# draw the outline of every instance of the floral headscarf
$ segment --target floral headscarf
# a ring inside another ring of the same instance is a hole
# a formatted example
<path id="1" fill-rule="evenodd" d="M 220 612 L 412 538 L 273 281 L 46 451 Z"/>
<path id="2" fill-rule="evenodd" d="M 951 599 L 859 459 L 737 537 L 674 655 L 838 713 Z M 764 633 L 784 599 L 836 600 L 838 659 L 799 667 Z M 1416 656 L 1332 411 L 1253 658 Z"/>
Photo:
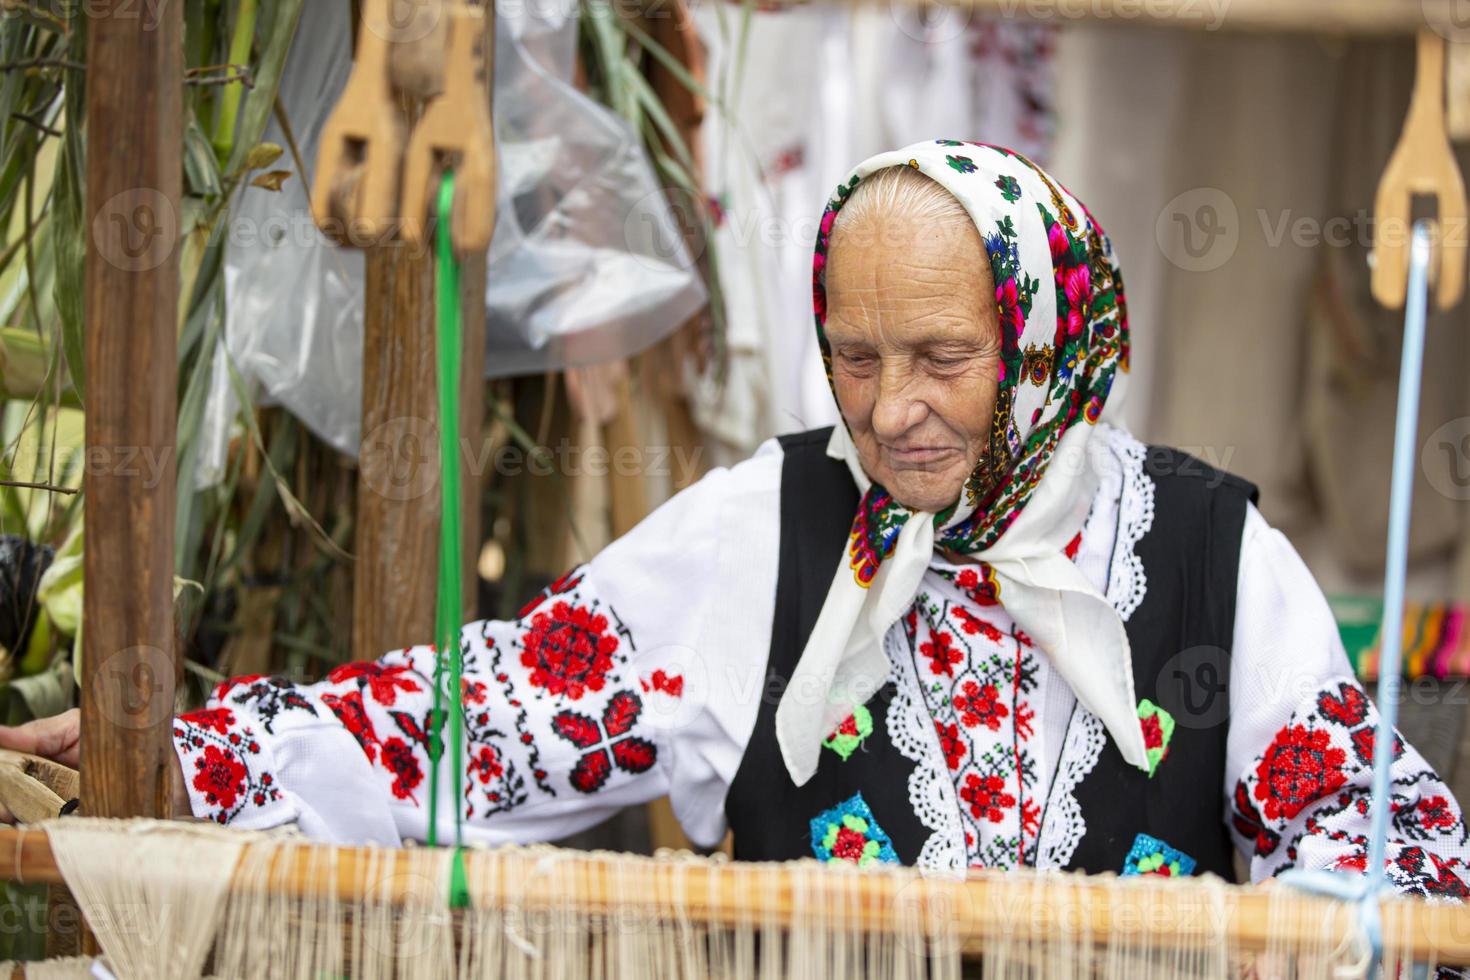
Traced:
<path id="1" fill-rule="evenodd" d="M 814 311 L 820 347 L 831 379 L 830 350 L 825 334 L 827 250 L 836 215 L 864 178 L 886 167 L 909 165 L 939 183 L 960 201 L 980 232 L 992 270 L 1001 335 L 1001 368 L 990 442 L 954 506 L 920 520 L 863 472 L 845 428 L 838 425 L 829 452 L 846 460 L 863 493 L 845 557 L 792 682 L 828 692 L 822 712 L 788 694 L 777 711 L 778 734 L 792 777 L 801 784 L 815 769 L 820 740 L 856 705 L 868 700 L 886 678 L 889 662 L 881 647 L 886 632 L 909 607 L 936 546 L 978 558 L 993 572 L 1001 600 L 1018 624 L 1041 643 L 1083 702 L 1104 721 L 1130 763 L 1144 764 L 1129 669 L 1113 669 L 1099 682 L 1097 667 L 1127 668 L 1128 642 L 1118 615 L 1060 552 L 1080 527 L 1097 483 L 1084 454 L 1086 440 L 1128 365 L 1128 327 L 1122 281 L 1109 240 L 1087 209 L 1039 167 L 1013 151 L 977 142 L 940 139 L 872 157 L 855 168 L 828 204 L 817 236 L 813 274 Z"/>

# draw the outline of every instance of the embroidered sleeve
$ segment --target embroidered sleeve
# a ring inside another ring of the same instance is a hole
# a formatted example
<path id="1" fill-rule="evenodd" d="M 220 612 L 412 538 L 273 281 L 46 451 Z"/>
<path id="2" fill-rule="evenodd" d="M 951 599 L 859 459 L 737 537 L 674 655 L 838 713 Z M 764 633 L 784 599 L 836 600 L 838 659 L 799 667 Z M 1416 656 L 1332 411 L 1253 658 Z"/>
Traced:
<path id="1" fill-rule="evenodd" d="M 1365 866 L 1377 710 L 1359 685 L 1351 678 L 1335 679 L 1304 699 L 1239 779 L 1232 795 L 1229 822 L 1238 846 L 1251 860 L 1252 880 L 1260 881 L 1290 867 L 1318 870 L 1362 871 Z M 1387 876 L 1400 891 L 1429 896 L 1470 897 L 1466 862 L 1470 855 L 1463 813 L 1446 785 L 1417 751 L 1400 737 L 1395 740 L 1392 770 L 1392 805 L 1387 856 Z"/>
<path id="2" fill-rule="evenodd" d="M 781 453 L 774 442 L 745 464 L 711 473 L 680 493 L 582 567 L 549 586 L 511 620 L 471 622 L 461 632 L 465 753 L 457 773 L 443 763 L 438 811 L 442 839 L 452 833 L 453 814 L 460 805 L 467 839 L 488 842 L 554 840 L 592 826 L 620 808 L 668 795 L 685 830 L 700 846 L 713 846 L 724 833 L 724 798 L 742 759 L 762 696 L 776 570 Z M 299 684 L 276 678 L 242 676 L 218 687 L 203 711 L 176 719 L 175 741 L 196 815 L 242 827 L 268 827 L 296 820 L 306 834 L 327 840 L 394 844 L 427 836 L 430 805 L 434 650 L 420 645 L 390 653 L 375 661 L 340 665 L 317 683 Z"/>
<path id="3" fill-rule="evenodd" d="M 550 585 L 511 622 L 483 621 L 466 625 L 461 636 L 465 749 L 462 772 L 442 771 L 440 835 L 452 834 L 453 807 L 462 799 L 467 833 L 487 839 L 545 839 L 573 832 L 605 818 L 615 808 L 667 793 L 657 720 L 677 716 L 684 689 L 683 669 L 669 657 L 640 658 L 634 632 L 594 591 L 583 568 Z M 196 816 L 247 827 L 264 827 L 300 818 L 307 830 L 336 839 L 424 838 L 428 828 L 435 651 L 425 646 L 396 651 L 376 661 L 339 665 L 317 684 L 293 684 L 280 678 L 240 677 L 218 686 L 205 709 L 175 719 L 175 741 Z"/>

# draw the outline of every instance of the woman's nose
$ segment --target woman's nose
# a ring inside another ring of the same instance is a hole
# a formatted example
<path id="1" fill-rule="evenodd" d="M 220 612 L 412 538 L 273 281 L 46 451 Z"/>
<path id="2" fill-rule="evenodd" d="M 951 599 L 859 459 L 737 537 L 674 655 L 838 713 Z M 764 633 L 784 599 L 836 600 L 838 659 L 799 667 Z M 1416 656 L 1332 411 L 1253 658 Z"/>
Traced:
<path id="1" fill-rule="evenodd" d="M 917 397 L 905 372 L 885 366 L 877 380 L 878 390 L 874 405 L 871 423 L 875 434 L 882 440 L 896 438 L 922 421 L 926 410 L 924 402 Z"/>

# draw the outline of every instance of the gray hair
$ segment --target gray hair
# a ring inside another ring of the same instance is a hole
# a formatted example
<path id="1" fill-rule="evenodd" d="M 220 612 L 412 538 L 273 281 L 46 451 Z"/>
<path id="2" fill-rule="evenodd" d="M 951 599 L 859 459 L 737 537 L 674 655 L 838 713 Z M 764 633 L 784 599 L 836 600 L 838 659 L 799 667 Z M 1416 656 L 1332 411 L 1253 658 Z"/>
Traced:
<path id="1" fill-rule="evenodd" d="M 972 220 L 962 203 L 938 182 L 912 167 L 905 165 L 896 165 L 877 170 L 862 179 L 838 212 L 830 234 L 835 238 L 839 229 L 866 226 L 871 222 L 879 224 L 899 216 L 935 225 L 958 222 L 970 227 Z"/>

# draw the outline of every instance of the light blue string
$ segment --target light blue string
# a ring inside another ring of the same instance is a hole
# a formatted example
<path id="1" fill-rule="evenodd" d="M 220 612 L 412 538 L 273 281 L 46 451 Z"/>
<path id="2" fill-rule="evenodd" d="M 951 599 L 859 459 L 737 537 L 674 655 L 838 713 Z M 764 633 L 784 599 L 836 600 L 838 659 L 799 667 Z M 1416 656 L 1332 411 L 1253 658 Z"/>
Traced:
<path id="1" fill-rule="evenodd" d="M 1359 902 L 1359 921 L 1371 954 L 1368 972 L 1376 971 L 1382 955 L 1380 896 L 1385 887 L 1385 860 L 1388 824 L 1392 801 L 1391 771 L 1401 679 L 1403 609 L 1426 319 L 1429 262 L 1431 254 L 1431 225 L 1420 220 L 1413 226 L 1393 458 L 1377 705 L 1379 717 L 1375 739 L 1371 807 L 1372 821 L 1368 840 L 1366 873 L 1360 876 L 1331 872 L 1287 871 L 1280 876 L 1284 884 L 1306 891 Z"/>

